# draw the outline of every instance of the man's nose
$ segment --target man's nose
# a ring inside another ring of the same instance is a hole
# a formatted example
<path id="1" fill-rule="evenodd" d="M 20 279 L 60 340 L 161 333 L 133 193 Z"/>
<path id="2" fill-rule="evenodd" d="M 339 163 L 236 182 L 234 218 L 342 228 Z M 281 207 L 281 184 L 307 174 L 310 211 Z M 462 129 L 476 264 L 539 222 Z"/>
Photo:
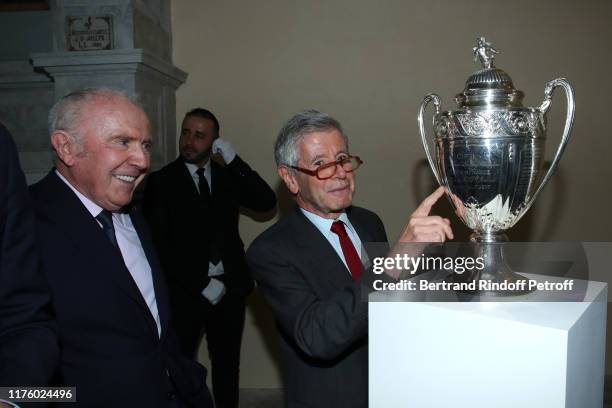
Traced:
<path id="1" fill-rule="evenodd" d="M 342 179 L 346 178 L 347 173 L 344 169 L 341 163 L 337 163 L 335 167 L 335 170 L 334 177 Z"/>
<path id="2" fill-rule="evenodd" d="M 132 149 L 130 156 L 130 164 L 136 166 L 140 169 L 144 170 L 148 169 L 150 161 L 150 152 L 147 147 L 139 144 Z"/>

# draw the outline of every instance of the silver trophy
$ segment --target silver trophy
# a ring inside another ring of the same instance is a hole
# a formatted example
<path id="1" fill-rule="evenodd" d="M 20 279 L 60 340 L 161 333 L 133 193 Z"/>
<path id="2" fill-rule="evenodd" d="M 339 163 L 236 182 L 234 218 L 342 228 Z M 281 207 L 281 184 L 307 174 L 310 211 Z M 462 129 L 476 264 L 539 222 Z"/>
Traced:
<path id="1" fill-rule="evenodd" d="M 473 49 L 474 59 L 479 59 L 483 67 L 468 78 L 464 91 L 456 96 L 457 111 L 441 111 L 441 100 L 437 94 L 429 94 L 424 98 L 419 111 L 418 119 L 422 142 L 430 165 L 439 184 L 444 186 L 457 215 L 472 230 L 471 241 L 482 244 L 479 251 L 486 253 L 489 264 L 479 279 L 506 280 L 525 279 L 511 271 L 503 261 L 501 251 L 497 244 L 507 241 L 505 231 L 513 226 L 527 211 L 555 171 L 570 135 L 575 110 L 573 90 L 568 81 L 562 77 L 546 83 L 544 102 L 538 107 L 522 107 L 523 92 L 515 89 L 509 75 L 493 65 L 494 56 L 499 52 L 481 36 Z M 562 86 L 567 99 L 567 112 L 564 131 L 551 166 L 544 175 L 543 167 L 546 132 L 546 114 L 551 105 L 553 90 Z M 424 115 L 430 101 L 436 106 L 433 122 L 435 153 L 431 153 L 426 132 Z"/>

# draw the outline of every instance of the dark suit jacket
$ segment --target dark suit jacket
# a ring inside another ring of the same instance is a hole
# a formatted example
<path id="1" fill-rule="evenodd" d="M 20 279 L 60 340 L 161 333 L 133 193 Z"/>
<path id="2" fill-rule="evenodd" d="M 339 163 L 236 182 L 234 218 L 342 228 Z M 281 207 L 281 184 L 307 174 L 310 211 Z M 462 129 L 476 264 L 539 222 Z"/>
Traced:
<path id="1" fill-rule="evenodd" d="M 212 207 L 209 211 L 204 211 L 194 181 L 183 161 L 179 158 L 158 171 L 151 174 L 148 179 L 145 190 L 143 211 L 151 226 L 163 266 L 172 287 L 181 289 L 183 293 L 189 294 L 198 299 L 202 299 L 201 291 L 209 284 L 209 278 L 207 273 L 209 261 L 207 250 L 214 244 L 217 248 L 224 267 L 224 275 L 220 278 L 225 284 L 228 294 L 245 296 L 253 289 L 253 281 L 248 271 L 245 259 L 244 245 L 239 235 L 238 223 L 240 206 L 256 211 L 269 211 L 276 205 L 276 199 L 274 193 L 262 178 L 244 162 L 237 155 L 231 163 L 223 167 L 213 161 L 211 165 Z"/>
<path id="2" fill-rule="evenodd" d="M 0 124 L 0 386 L 19 385 L 47 385 L 56 368 L 59 355 L 54 323 L 52 319 L 50 307 L 50 295 L 40 268 L 38 249 L 36 245 L 35 220 L 27 192 L 24 176 L 19 164 L 16 148 L 7 130 Z"/>
<path id="3" fill-rule="evenodd" d="M 320 232 L 296 206 L 293 211 L 262 234 L 254 241 L 247 253 L 247 259 L 260 289 L 271 307 L 281 335 L 281 343 L 285 366 L 285 386 L 288 407 L 335 407 L 367 408 L 368 371 L 367 328 L 367 302 L 362 297 L 360 283 L 353 281 L 342 261 Z M 358 207 L 352 207 L 347 210 L 347 214 L 362 242 L 387 242 L 386 234 L 382 223 L 376 214 Z"/>
<path id="4" fill-rule="evenodd" d="M 160 338 L 152 315 L 122 259 L 95 220 L 71 189 L 53 171 L 40 182 L 30 187 L 38 223 L 44 270 L 50 283 L 61 348 L 61 375 L 63 384 L 77 387 L 77 399 L 81 406 L 94 407 L 167 407 L 170 375 L 180 396 L 194 406 L 212 407 L 210 396 L 205 385 L 205 368 L 183 357 L 174 332 L 169 329 L 169 305 L 164 278 L 145 221 L 135 210 L 129 213 L 151 267 L 156 298 L 162 329 Z"/>

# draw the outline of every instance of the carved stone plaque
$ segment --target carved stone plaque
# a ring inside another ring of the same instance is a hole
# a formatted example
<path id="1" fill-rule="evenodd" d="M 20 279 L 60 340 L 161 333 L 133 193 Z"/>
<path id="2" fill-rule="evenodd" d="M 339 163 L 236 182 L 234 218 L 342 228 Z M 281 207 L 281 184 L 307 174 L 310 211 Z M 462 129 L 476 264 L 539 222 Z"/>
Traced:
<path id="1" fill-rule="evenodd" d="M 113 48 L 112 16 L 108 15 L 104 16 L 66 16 L 67 28 L 67 39 L 68 51 L 106 50 L 114 49 Z"/>

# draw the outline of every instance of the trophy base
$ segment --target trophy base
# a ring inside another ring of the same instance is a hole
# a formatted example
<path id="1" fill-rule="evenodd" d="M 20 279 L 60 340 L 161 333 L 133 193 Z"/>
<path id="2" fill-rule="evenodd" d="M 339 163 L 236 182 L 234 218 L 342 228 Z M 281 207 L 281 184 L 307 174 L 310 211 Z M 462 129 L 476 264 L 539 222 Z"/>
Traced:
<path id="1" fill-rule="evenodd" d="M 471 282 L 476 281 L 476 291 L 465 292 L 466 294 L 491 297 L 508 297 L 519 296 L 534 292 L 528 288 L 528 279 L 518 273 L 514 272 L 506 262 L 503 257 L 503 244 L 509 240 L 504 233 L 481 233 L 475 232 L 470 238 L 474 258 L 482 258 L 484 262 L 484 268 L 480 269 L 473 269 L 462 274 L 452 274 L 449 278 L 455 282 Z"/>
<path id="2" fill-rule="evenodd" d="M 470 242 L 482 244 L 495 243 L 501 243 L 509 241 L 507 235 L 501 232 L 473 232 L 470 236 Z"/>

